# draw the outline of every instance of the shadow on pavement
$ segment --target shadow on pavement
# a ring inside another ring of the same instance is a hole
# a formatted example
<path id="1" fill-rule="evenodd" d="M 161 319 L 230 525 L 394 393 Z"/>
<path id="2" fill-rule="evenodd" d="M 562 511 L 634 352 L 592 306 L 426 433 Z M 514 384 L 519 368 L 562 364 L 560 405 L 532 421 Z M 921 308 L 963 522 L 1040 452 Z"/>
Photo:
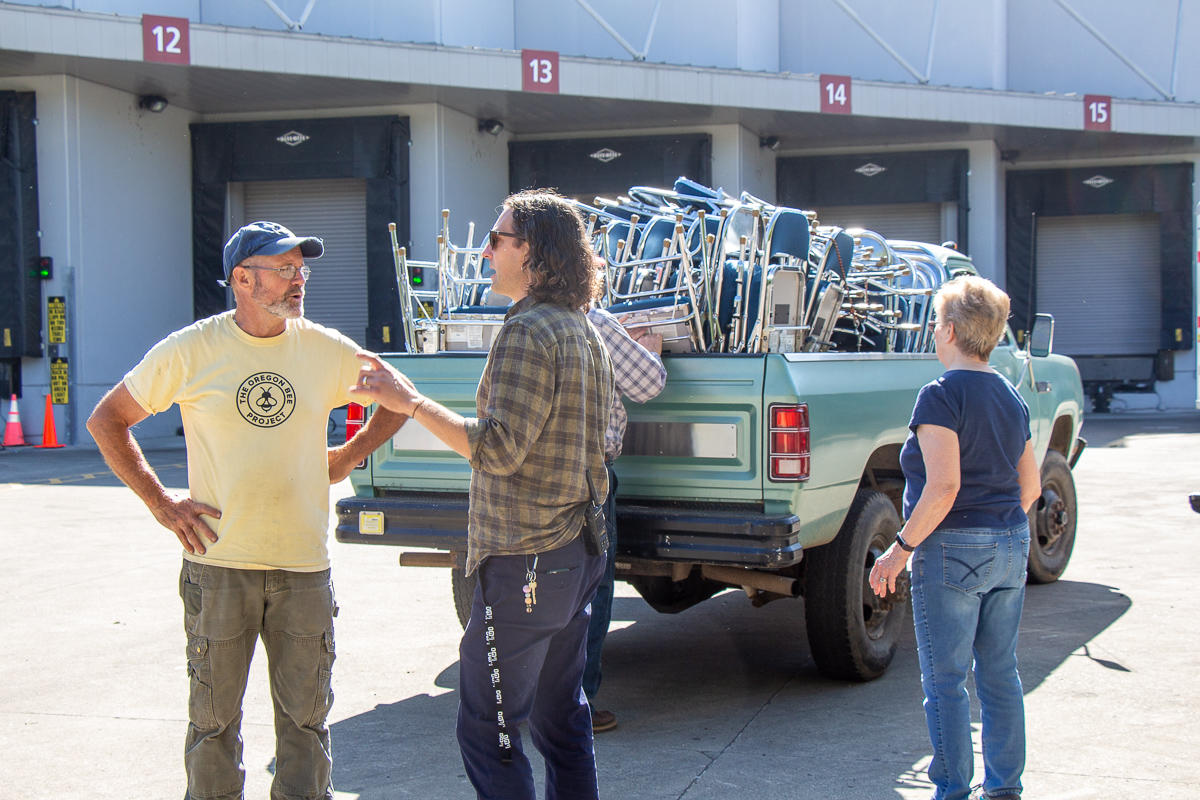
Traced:
<path id="1" fill-rule="evenodd" d="M 825 679 L 817 671 L 806 642 L 801 602 L 780 601 L 755 610 L 739 592 L 727 592 L 677 615 L 659 615 L 638 598 L 618 597 L 614 603 L 614 627 L 606 642 L 601 706 L 619 710 L 621 726 L 597 738 L 598 765 L 606 789 L 637 791 L 639 770 L 654 770 L 639 779 L 659 790 L 672 786 L 676 798 L 687 784 L 662 778 L 654 761 L 675 758 L 680 751 L 701 752 L 714 759 L 728 750 L 733 759 L 767 757 L 763 767 L 770 772 L 789 768 L 770 754 L 794 753 L 799 742 L 810 777 L 795 776 L 827 796 L 857 796 L 894 797 L 898 785 L 920 786 L 921 777 L 910 768 L 928 754 L 914 641 L 910 626 L 889 671 L 877 681 L 858 685 Z M 453 735 L 457 708 L 457 666 L 454 662 L 432 679 L 447 693 L 437 696 L 420 695 L 335 723 L 335 786 L 367 800 L 413 796 L 470 796 Z M 1028 587 L 1019 655 L 1026 694 L 1034 690 L 1069 657 L 1090 658 L 1105 669 L 1125 670 L 1126 666 L 1090 655 L 1087 644 L 1131 608 L 1130 598 L 1110 587 L 1091 583 L 1061 581 Z M 876 741 L 870 758 L 860 758 L 867 740 Z"/>
<path id="2" fill-rule="evenodd" d="M 110 471 L 99 451 L 93 448 L 73 447 L 45 451 L 35 447 L 9 448 L 0 454 L 0 484 L 51 485 L 73 485 L 114 487 L 123 486 L 122 482 Z M 165 485 L 172 489 L 187 489 L 186 452 L 180 439 L 179 444 L 165 447 L 148 445 L 143 449 L 146 457 Z"/>
<path id="3" fill-rule="evenodd" d="M 1088 442 L 1088 448 L 1115 447 L 1125 447 L 1127 437 L 1195 433 L 1200 432 L 1200 412 L 1183 411 L 1167 413 L 1089 414 L 1085 416 L 1082 434 Z"/>

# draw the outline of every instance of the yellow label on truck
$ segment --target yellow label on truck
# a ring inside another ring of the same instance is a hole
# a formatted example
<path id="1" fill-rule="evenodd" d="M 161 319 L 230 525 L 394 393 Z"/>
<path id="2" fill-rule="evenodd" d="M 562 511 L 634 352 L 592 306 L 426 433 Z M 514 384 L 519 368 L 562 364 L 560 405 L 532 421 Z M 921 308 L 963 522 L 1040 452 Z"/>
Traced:
<path id="1" fill-rule="evenodd" d="M 368 511 L 359 511 L 359 533 L 362 534 L 380 535 L 384 533 L 385 523 L 385 517 L 382 512 Z"/>

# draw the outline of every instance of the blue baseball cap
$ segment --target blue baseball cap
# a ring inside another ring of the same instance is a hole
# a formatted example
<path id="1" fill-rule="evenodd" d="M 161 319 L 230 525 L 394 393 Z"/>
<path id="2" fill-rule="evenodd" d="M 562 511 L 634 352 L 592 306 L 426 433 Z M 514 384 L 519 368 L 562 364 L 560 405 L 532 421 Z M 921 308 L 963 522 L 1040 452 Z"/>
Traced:
<path id="1" fill-rule="evenodd" d="M 226 285 L 233 269 L 247 258 L 256 255 L 279 255 L 299 247 L 304 258 L 320 258 L 323 254 L 324 248 L 322 239 L 310 236 L 304 237 L 297 236 L 287 228 L 277 223 L 266 221 L 255 221 L 244 226 L 234 233 L 224 247 L 223 258 L 225 281 L 218 281 L 222 285 Z"/>

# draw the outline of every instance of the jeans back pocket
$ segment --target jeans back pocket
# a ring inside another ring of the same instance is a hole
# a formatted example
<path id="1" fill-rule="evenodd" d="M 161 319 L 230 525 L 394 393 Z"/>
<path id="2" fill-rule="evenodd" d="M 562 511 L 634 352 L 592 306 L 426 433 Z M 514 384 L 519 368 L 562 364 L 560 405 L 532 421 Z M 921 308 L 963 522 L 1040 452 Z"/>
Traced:
<path id="1" fill-rule="evenodd" d="M 946 586 L 970 593 L 978 590 L 990 582 L 998 554 L 998 544 L 994 541 L 986 543 L 970 544 L 942 542 L 943 582 Z"/>

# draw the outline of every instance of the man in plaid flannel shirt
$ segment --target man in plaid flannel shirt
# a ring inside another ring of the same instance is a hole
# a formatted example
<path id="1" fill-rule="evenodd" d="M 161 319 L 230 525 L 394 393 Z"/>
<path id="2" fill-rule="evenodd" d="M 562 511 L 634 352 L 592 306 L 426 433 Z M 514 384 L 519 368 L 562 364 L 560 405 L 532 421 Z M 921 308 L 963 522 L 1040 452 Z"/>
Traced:
<path id="1" fill-rule="evenodd" d="M 615 555 L 617 535 L 615 516 L 616 477 L 612 469 L 613 462 L 620 455 L 628 417 L 622 401 L 622 396 L 642 404 L 657 396 L 665 386 L 666 372 L 661 359 L 662 337 L 642 327 L 627 332 L 619 320 L 605 309 L 594 307 L 588 311 L 588 317 L 598 331 L 607 348 L 613 365 L 616 389 L 605 435 L 605 460 L 609 478 L 609 491 L 605 506 L 609 540 L 605 572 L 592 603 L 592 613 L 587 638 L 586 666 L 583 678 L 583 687 L 591 710 L 593 732 L 612 730 L 618 723 L 613 711 L 595 708 L 595 700 L 601 681 L 601 658 L 603 646 L 610 622 L 614 589 Z"/>
<path id="2" fill-rule="evenodd" d="M 479 575 L 471 615 L 460 645 L 460 698 L 458 738 L 467 775 L 480 798 L 535 800 L 531 765 L 523 752 L 518 726 L 527 720 L 533 741 L 545 759 L 547 794 L 557 798 L 598 799 L 590 712 L 581 687 L 590 604 L 605 568 L 605 554 L 588 555 L 580 535 L 590 494 L 584 472 L 591 472 L 599 496 L 608 495 L 604 434 L 613 404 L 613 372 L 607 351 L 584 312 L 599 290 L 594 255 L 576 208 L 553 192 L 535 191 L 509 196 L 483 251 L 495 270 L 493 290 L 514 300 L 492 344 L 477 394 L 477 418 L 464 418 L 420 394 L 406 376 L 371 355 L 362 354 L 364 365 L 354 394 L 412 418 L 470 461 L 473 471 L 469 497 L 467 574 Z M 497 713 L 502 686 L 502 714 Z"/>

